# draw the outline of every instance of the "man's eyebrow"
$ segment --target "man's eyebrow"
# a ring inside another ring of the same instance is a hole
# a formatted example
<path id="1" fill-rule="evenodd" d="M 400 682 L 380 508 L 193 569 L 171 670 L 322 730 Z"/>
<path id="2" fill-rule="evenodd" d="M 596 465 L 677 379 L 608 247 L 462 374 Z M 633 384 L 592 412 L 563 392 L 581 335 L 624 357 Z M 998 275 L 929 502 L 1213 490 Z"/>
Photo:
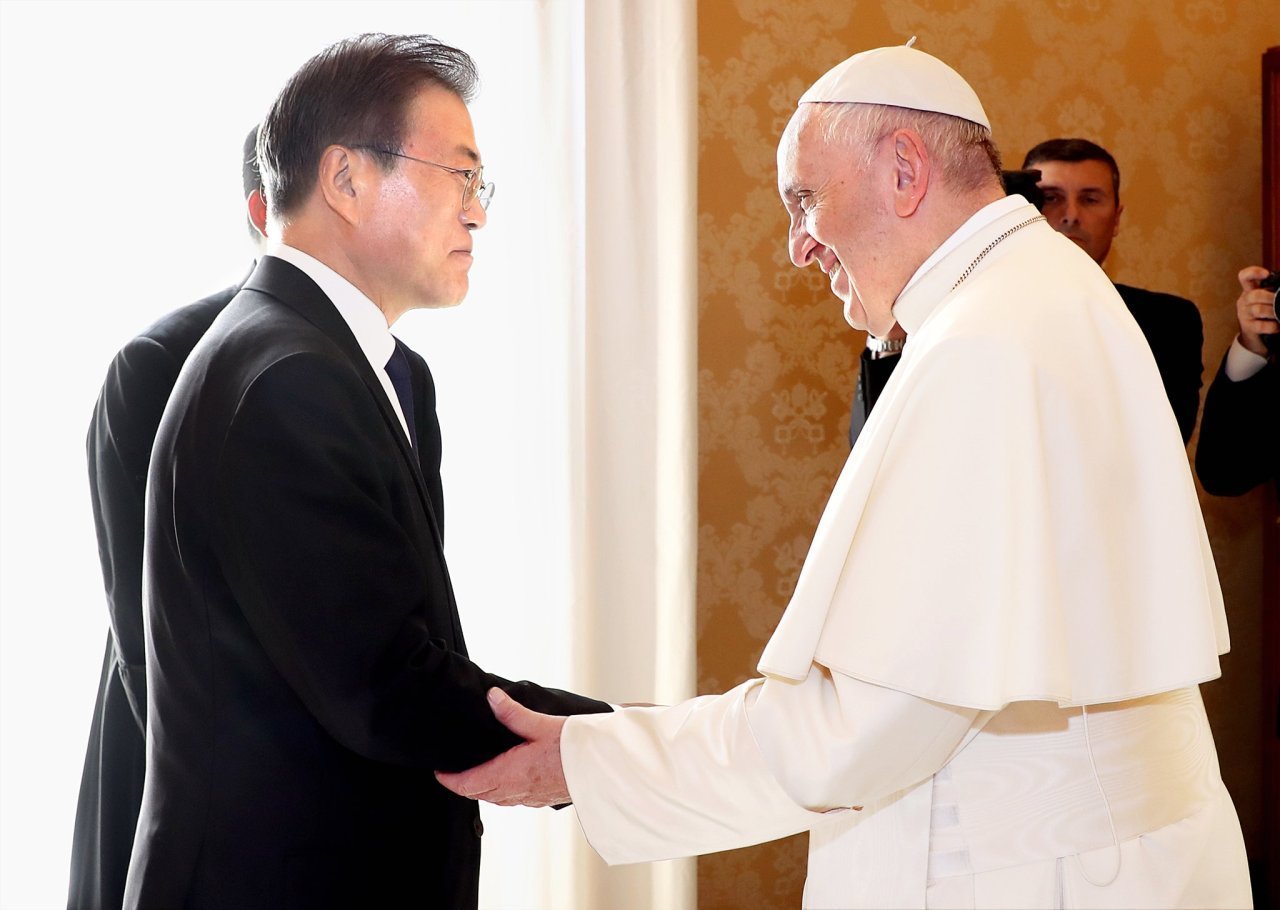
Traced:
<path id="1" fill-rule="evenodd" d="M 454 149 L 457 153 L 465 156 L 470 159 L 473 163 L 479 163 L 480 157 L 476 150 L 464 144 L 460 144 Z"/>
<path id="2" fill-rule="evenodd" d="M 1093 193 L 1104 193 L 1108 190 L 1106 186 L 1100 184 L 1080 187 L 1075 190 L 1076 194 Z M 1054 191 L 1061 192 L 1066 192 L 1063 186 L 1053 182 L 1041 181 L 1038 185 L 1042 192 Z"/>

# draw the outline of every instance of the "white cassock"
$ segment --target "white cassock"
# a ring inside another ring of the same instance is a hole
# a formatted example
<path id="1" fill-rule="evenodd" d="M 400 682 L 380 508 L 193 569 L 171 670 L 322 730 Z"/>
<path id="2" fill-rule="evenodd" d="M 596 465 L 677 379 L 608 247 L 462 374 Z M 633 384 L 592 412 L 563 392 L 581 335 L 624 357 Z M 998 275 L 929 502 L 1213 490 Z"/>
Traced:
<path id="1" fill-rule="evenodd" d="M 675 706 L 570 717 L 561 735 L 565 775 L 587 840 L 610 864 L 649 861 L 734 848 L 809 830 L 805 907 L 1196 907 L 1246 907 L 1251 899 L 1241 828 L 1221 778 L 1197 683 L 1219 676 L 1218 656 L 1229 648 L 1222 599 L 1185 452 L 1148 345 L 1103 271 L 1016 195 L 981 209 L 921 266 L 894 306 L 910 341 L 832 493 L 790 603 L 758 666 L 765 678 Z"/>

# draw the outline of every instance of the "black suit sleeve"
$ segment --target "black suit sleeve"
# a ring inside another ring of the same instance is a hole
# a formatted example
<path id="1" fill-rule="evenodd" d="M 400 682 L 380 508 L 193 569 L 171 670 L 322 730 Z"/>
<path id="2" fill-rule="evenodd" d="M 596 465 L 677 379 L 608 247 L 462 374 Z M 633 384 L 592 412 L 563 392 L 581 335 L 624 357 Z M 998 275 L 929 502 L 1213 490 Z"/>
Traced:
<path id="1" fill-rule="evenodd" d="M 1203 366 L 1202 362 L 1203 326 L 1199 310 L 1189 301 L 1173 297 L 1179 305 L 1167 307 L 1167 326 L 1156 353 L 1157 363 L 1168 399 L 1174 412 L 1184 444 L 1189 442 L 1194 430 L 1200 402 L 1200 391 L 1203 384 Z"/>
<path id="2" fill-rule="evenodd" d="M 130 705 L 141 730 L 146 728 L 146 685 L 142 603 L 142 549 L 144 529 L 144 491 L 153 441 L 169 395 L 181 365 L 159 343 L 148 337 L 137 337 L 127 344 L 111 362 L 90 424 L 87 445 L 90 488 L 101 563 L 112 629 L 122 664 L 119 669 Z"/>
<path id="3" fill-rule="evenodd" d="M 445 511 L 441 471 L 442 455 L 442 434 L 436 410 L 436 394 L 433 376 L 424 358 L 412 349 L 402 345 L 411 367 L 414 386 L 415 422 L 418 437 L 416 451 L 437 522 L 441 540 L 444 540 L 444 515 Z M 600 713 L 613 710 L 604 703 L 559 690 L 543 687 L 526 681 L 502 684 L 502 688 L 512 697 L 528 708 L 549 714 L 564 715 L 574 713 Z"/>
<path id="4" fill-rule="evenodd" d="M 424 553 L 412 517 L 396 504 L 416 501 L 417 491 L 403 487 L 411 475 L 388 468 L 387 426 L 368 402 L 369 392 L 350 370 L 319 355 L 295 354 L 272 365 L 245 392 L 226 436 L 215 481 L 215 551 L 236 600 L 269 659 L 321 725 L 347 749 L 375 760 L 446 770 L 470 768 L 519 742 L 492 717 L 485 695 L 496 684 L 542 711 L 558 707 L 560 713 L 609 710 L 602 703 L 525 684 L 517 686 L 483 671 L 451 646 L 451 600 L 442 562 L 434 549 Z"/>
<path id="5" fill-rule="evenodd" d="M 1280 476 L 1280 405 L 1280 368 L 1273 362 L 1245 381 L 1234 382 L 1225 374 L 1225 359 L 1208 391 L 1195 460 L 1196 471 L 1206 491 L 1215 495 L 1240 495 L 1268 480 Z"/>

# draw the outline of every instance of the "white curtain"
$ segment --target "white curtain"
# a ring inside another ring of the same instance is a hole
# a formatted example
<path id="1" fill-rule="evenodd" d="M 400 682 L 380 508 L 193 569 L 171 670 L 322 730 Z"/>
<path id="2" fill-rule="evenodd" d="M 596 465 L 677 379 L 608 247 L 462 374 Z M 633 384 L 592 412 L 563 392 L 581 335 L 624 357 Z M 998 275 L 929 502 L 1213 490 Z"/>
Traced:
<path id="1" fill-rule="evenodd" d="M 536 58 L 481 60 L 482 93 L 473 108 L 487 171 L 498 184 L 488 225 L 477 238 L 477 258 L 469 299 L 455 311 L 409 315 L 396 332 L 426 355 L 436 374 L 443 434 L 449 558 L 473 656 L 497 672 L 563 686 L 614 702 L 672 702 L 694 694 L 696 514 L 695 6 L 682 0 L 539 0 L 528 40 Z M 695 903 L 694 861 L 608 869 L 586 845 L 573 813 L 486 808 L 481 906 L 492 908 L 679 910 Z M 526 62 L 533 93 L 499 101 L 495 93 Z M 497 126 L 526 140 L 496 146 L 486 138 Z"/>
<path id="2" fill-rule="evenodd" d="M 574 599 L 575 667 L 585 689 L 615 701 L 673 702 L 693 695 L 695 684 L 696 435 L 696 5 L 685 0 L 578 0 L 545 4 L 548 65 L 573 66 L 577 73 L 550 81 L 572 93 L 556 112 L 571 119 L 574 157 L 570 193 L 576 204 L 561 227 L 575 237 L 572 410 Z M 575 893 L 581 907 L 678 908 L 695 905 L 696 887 L 693 860 L 607 870 L 580 848 Z"/>

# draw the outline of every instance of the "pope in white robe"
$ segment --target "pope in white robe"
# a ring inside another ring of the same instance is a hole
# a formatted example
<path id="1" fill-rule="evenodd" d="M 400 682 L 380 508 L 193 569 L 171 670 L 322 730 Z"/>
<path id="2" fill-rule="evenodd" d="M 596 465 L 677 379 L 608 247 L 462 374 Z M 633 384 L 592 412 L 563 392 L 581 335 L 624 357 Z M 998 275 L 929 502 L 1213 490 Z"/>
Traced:
<path id="1" fill-rule="evenodd" d="M 758 666 L 763 677 L 680 705 L 565 718 L 537 716 L 495 693 L 495 711 L 529 742 L 475 770 L 439 778 L 457 792 L 503 804 L 573 802 L 588 842 L 611 864 L 650 861 L 735 848 L 808 830 L 810 841 L 804 907 L 1239 908 L 1252 901 L 1240 825 L 1223 783 L 1197 684 L 1216 677 L 1228 640 L 1221 594 L 1184 449 L 1148 346 L 1105 273 L 1019 196 L 1003 197 L 986 115 L 968 83 L 939 61 L 908 46 L 860 53 L 831 70 L 804 95 L 779 147 L 779 189 L 791 218 L 790 253 L 796 266 L 820 265 L 853 325 L 883 336 L 897 321 L 909 336 L 900 361 L 833 490 L 790 603 Z"/>

